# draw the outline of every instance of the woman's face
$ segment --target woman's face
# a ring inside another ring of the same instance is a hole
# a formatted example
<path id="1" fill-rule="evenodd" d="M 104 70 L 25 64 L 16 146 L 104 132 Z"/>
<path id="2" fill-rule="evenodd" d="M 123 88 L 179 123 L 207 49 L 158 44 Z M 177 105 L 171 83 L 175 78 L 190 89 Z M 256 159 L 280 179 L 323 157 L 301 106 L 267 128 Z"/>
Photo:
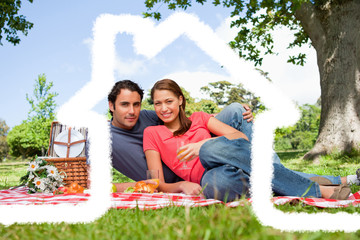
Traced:
<path id="1" fill-rule="evenodd" d="M 171 123 L 178 120 L 179 111 L 179 107 L 182 103 L 182 96 L 178 97 L 172 92 L 168 90 L 155 90 L 153 97 L 155 111 L 158 117 L 163 121 L 165 125 Z"/>

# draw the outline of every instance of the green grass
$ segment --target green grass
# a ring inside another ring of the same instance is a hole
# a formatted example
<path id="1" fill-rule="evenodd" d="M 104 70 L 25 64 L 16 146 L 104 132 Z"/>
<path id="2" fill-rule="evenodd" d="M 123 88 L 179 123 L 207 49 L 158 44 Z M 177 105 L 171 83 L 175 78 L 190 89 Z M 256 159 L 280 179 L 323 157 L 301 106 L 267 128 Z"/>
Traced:
<path id="1" fill-rule="evenodd" d="M 282 162 L 286 167 L 294 170 L 299 171 L 310 173 L 314 173 L 320 175 L 338 175 L 343 176 L 350 175 L 354 175 L 357 169 L 360 168 L 360 156 L 351 156 L 335 154 L 322 157 L 319 160 L 320 164 L 315 164 L 311 161 L 305 160 L 300 159 L 307 151 L 301 151 L 299 152 L 277 152 Z"/>
<path id="2" fill-rule="evenodd" d="M 6 162 L 4 163 L 0 163 L 0 189 L 6 189 L 12 186 L 16 186 L 20 184 L 19 180 L 21 176 L 25 175 L 27 170 L 27 163 L 23 162 Z"/>
<path id="3" fill-rule="evenodd" d="M 245 239 L 360 239 L 360 230 L 354 233 L 334 232 L 330 233 L 321 231 L 313 232 L 285 232 L 266 226 L 262 226 L 254 215 L 250 205 L 244 200 L 244 206 L 235 208 L 229 208 L 219 204 L 206 207 L 193 208 L 177 207 L 170 207 L 162 209 L 142 211 L 138 209 L 126 210 L 111 209 L 100 218 L 90 224 L 68 224 L 64 223 L 58 224 L 16 224 L 6 227 L 0 224 L 0 239 L 119 239 Z M 280 152 L 279 154 L 285 166 L 295 170 L 323 174 L 353 174 L 360 164 L 360 158 L 356 156 L 347 157 L 338 155 L 328 156 L 320 159 L 320 164 L 316 165 L 311 162 L 299 159 L 306 152 Z M 341 211 L 352 213 L 359 213 L 360 209 L 353 207 L 334 209 L 321 209 L 300 203 L 295 205 L 289 204 L 276 207 L 285 212 L 302 212 L 311 213 L 324 212 L 335 213 Z M 0 176 L 5 176 L 12 179 L 11 171 L 16 171 L 16 174 L 21 176 L 18 172 L 26 169 L 26 165 L 12 166 L 0 164 Z M 113 178 L 116 182 L 128 181 L 128 179 L 115 171 Z"/>
<path id="4" fill-rule="evenodd" d="M 314 233 L 308 232 L 303 233 L 299 232 L 282 232 L 279 230 L 262 226 L 252 214 L 251 209 L 248 205 L 238 208 L 228 208 L 224 206 L 219 205 L 199 208 L 190 208 L 178 207 L 156 210 L 142 211 L 137 209 L 131 210 L 121 210 L 111 209 L 102 217 L 90 224 L 21 224 L 17 224 L 7 227 L 0 226 L 0 239 L 30 239 L 52 239 L 144 239 L 320 239 L 358 239 L 360 236 L 360 232 L 352 233 L 343 233 L 341 232 L 329 233 L 319 231 Z"/>

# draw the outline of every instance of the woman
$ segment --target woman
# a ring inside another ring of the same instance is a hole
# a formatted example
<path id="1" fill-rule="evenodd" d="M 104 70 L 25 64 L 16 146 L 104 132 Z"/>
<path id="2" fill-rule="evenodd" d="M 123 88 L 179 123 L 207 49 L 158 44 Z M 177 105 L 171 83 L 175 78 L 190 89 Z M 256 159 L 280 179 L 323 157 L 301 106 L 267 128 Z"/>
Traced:
<path id="1" fill-rule="evenodd" d="M 212 183 L 211 190 L 204 190 L 206 197 L 231 200 L 243 195 L 248 195 L 251 160 L 250 144 L 246 135 L 234 128 L 225 124 L 208 114 L 201 112 L 193 113 L 188 119 L 185 115 L 186 100 L 179 86 L 173 80 L 165 79 L 157 82 L 151 90 L 151 96 L 157 116 L 163 121 L 164 125 L 148 127 L 144 132 L 144 149 L 149 169 L 158 169 L 160 173 L 160 181 L 159 190 L 166 192 L 183 192 L 187 194 L 199 194 L 203 186 L 208 182 Z M 324 186 L 329 184 L 324 178 L 318 177 L 312 181 L 278 163 L 274 163 L 273 191 L 278 195 L 301 196 L 307 191 L 306 196 L 342 199 L 347 199 L 351 189 L 346 185 L 334 186 Z M 208 155 L 200 149 L 204 145 L 211 143 L 219 147 L 223 151 L 233 151 L 235 158 L 223 159 Z M 186 181 L 168 184 L 164 182 L 161 164 L 161 160 L 173 171 Z M 177 143 L 182 140 L 186 140 L 190 143 L 177 150 Z M 177 159 L 186 159 L 189 169 L 182 169 L 182 163 Z M 219 137 L 211 138 L 211 133 Z"/>

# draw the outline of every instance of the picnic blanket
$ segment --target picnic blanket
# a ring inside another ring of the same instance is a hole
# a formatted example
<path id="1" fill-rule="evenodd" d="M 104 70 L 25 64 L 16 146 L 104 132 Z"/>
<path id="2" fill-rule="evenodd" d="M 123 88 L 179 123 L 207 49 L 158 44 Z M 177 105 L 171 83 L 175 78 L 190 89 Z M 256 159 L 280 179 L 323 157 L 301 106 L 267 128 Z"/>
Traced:
<path id="1" fill-rule="evenodd" d="M 138 208 L 143 210 L 148 209 L 158 209 L 171 206 L 186 206 L 193 207 L 208 206 L 214 204 L 224 204 L 223 202 L 213 199 L 205 199 L 199 196 L 194 196 L 182 194 L 162 194 L 156 193 L 152 194 L 140 193 L 111 193 L 111 207 L 119 209 L 129 209 Z M 78 194 L 63 194 L 57 195 L 40 193 L 32 194 L 27 194 L 27 188 L 22 187 L 12 190 L 0 190 L 0 205 L 34 205 L 51 204 L 55 205 L 60 204 L 71 204 L 75 205 L 86 201 L 90 198 L 90 194 L 86 193 Z M 299 201 L 305 204 L 322 208 L 336 208 L 352 206 L 360 206 L 360 191 L 351 195 L 348 200 L 337 200 L 329 199 L 311 198 L 289 197 L 274 197 L 273 200 L 274 204 L 279 205 L 291 202 L 297 202 Z M 229 207 L 236 207 L 240 206 L 244 203 L 240 201 L 236 201 L 225 204 Z M 251 203 L 251 199 L 247 200 Z"/>
<path id="2" fill-rule="evenodd" d="M 325 198 L 304 198 L 300 197 L 284 196 L 274 197 L 272 200 L 275 205 L 282 205 L 286 203 L 301 203 L 321 208 L 339 208 L 353 206 L 357 207 L 360 206 L 360 191 L 353 194 L 351 194 L 347 200 L 323 199 Z M 225 204 L 229 207 L 235 207 L 240 206 L 243 204 L 239 201 L 235 201 Z M 251 199 L 248 200 L 251 202 Z"/>
<path id="3" fill-rule="evenodd" d="M 218 203 L 222 203 L 221 201 L 213 199 L 205 199 L 199 196 L 195 196 L 182 194 L 162 194 L 156 193 L 152 194 L 140 193 L 111 193 L 111 207 L 119 209 L 130 209 L 138 207 L 140 209 L 158 209 L 171 206 L 184 206 L 195 207 L 206 206 Z M 19 204 L 24 205 L 61 204 L 71 204 L 75 205 L 86 201 L 90 198 L 90 194 L 86 193 L 70 194 L 60 194 L 58 195 L 41 193 L 29 194 L 27 192 L 27 188 L 23 187 L 12 190 L 9 189 L 5 190 L 0 190 L 0 205 L 10 205 Z"/>

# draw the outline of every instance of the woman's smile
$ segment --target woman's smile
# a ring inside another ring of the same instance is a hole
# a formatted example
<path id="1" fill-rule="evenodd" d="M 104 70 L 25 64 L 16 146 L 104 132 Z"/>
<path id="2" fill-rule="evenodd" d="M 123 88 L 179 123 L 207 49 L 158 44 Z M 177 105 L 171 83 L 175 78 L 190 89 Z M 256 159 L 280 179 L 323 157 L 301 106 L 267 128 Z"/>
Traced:
<path id="1" fill-rule="evenodd" d="M 161 113 L 161 114 L 163 118 L 167 118 L 171 117 L 172 114 L 169 112 L 165 113 Z"/>

